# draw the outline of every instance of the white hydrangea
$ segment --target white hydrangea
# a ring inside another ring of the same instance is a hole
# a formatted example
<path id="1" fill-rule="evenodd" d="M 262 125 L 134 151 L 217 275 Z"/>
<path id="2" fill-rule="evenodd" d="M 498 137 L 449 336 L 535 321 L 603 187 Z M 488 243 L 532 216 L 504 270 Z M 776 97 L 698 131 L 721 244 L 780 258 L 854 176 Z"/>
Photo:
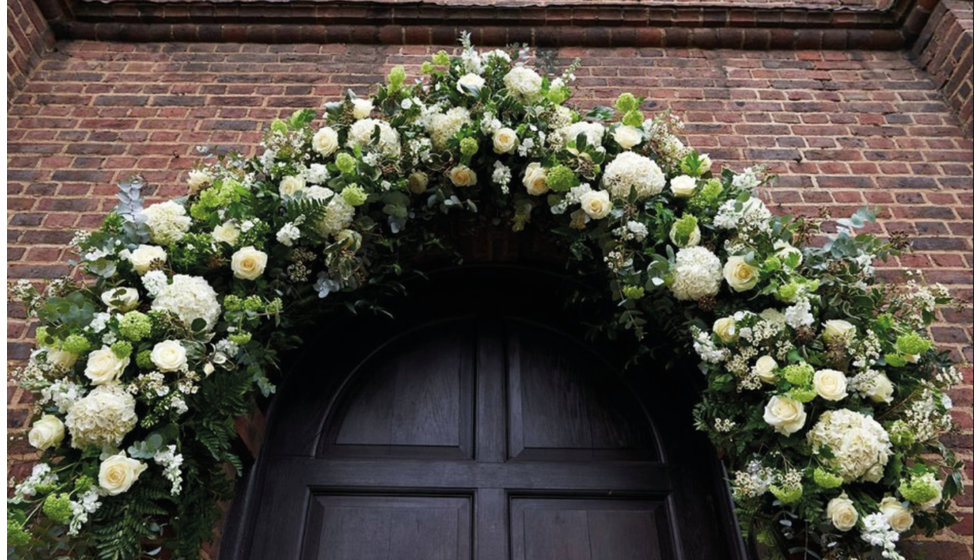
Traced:
<path id="1" fill-rule="evenodd" d="M 168 283 L 168 278 L 164 272 L 159 270 L 154 270 L 146 273 L 141 279 L 145 289 L 151 297 L 155 297 Z"/>
<path id="2" fill-rule="evenodd" d="M 660 167 L 653 160 L 633 152 L 622 152 L 611 162 L 607 165 L 602 178 L 602 186 L 615 199 L 625 199 L 629 197 L 631 189 L 635 189 L 638 199 L 648 198 L 660 193 L 663 189 L 666 183 L 664 175 Z"/>
<path id="3" fill-rule="evenodd" d="M 829 447 L 834 457 L 826 462 L 847 483 L 859 480 L 873 482 L 878 482 L 884 474 L 884 468 L 891 454 L 891 445 L 887 431 L 872 417 L 847 409 L 825 411 L 806 436 L 814 454 L 818 454 L 823 446 Z"/>
<path id="4" fill-rule="evenodd" d="M 204 278 L 179 274 L 174 276 L 171 283 L 160 288 L 151 306 L 153 310 L 167 311 L 176 314 L 187 328 L 191 328 L 193 321 L 198 318 L 204 319 L 206 323 L 205 330 L 210 331 L 216 323 L 221 313 L 221 308 L 217 299 L 217 294 Z"/>
<path id="5" fill-rule="evenodd" d="M 340 196 L 334 196 L 326 206 L 324 215 L 317 226 L 318 231 L 323 237 L 327 237 L 340 231 L 347 228 L 352 222 L 355 212 L 355 208 L 349 204 Z"/>
<path id="6" fill-rule="evenodd" d="M 573 147 L 568 149 L 574 153 L 578 153 L 574 146 L 575 142 L 580 134 L 585 134 L 586 143 L 593 148 L 601 148 L 604 134 L 605 134 L 605 126 L 601 123 L 582 121 L 564 127 L 560 132 L 564 137 L 565 144 L 572 143 Z"/>
<path id="7" fill-rule="evenodd" d="M 670 287 L 672 294 L 679 300 L 697 300 L 703 297 L 713 296 L 718 293 L 722 279 L 722 265 L 717 256 L 709 250 L 701 246 L 680 249 L 676 255 L 674 270 L 672 272 L 673 281 Z"/>
<path id="8" fill-rule="evenodd" d="M 453 107 L 444 113 L 438 112 L 427 114 L 422 117 L 422 122 L 430 136 L 433 146 L 440 149 L 444 149 L 447 145 L 449 140 L 466 125 L 470 123 L 470 115 L 468 110 L 463 107 Z"/>
<path id="9" fill-rule="evenodd" d="M 114 448 L 119 446 L 125 436 L 131 431 L 138 421 L 135 411 L 135 399 L 118 384 L 108 383 L 97 387 L 84 397 L 75 402 L 68 411 L 65 424 L 71 436 L 71 447 L 78 449 L 84 449 L 91 446 L 106 448 Z"/>
<path id="10" fill-rule="evenodd" d="M 324 164 L 314 163 L 309 166 L 309 168 L 303 174 L 307 183 L 314 185 L 324 184 L 329 178 L 329 173 L 327 168 Z"/>
<path id="11" fill-rule="evenodd" d="M 50 404 L 56 407 L 60 413 L 65 414 L 71 405 L 81 397 L 83 390 L 82 386 L 68 380 L 61 379 L 56 381 L 47 387 L 41 389 L 39 404 L 44 405 Z"/>
<path id="12" fill-rule="evenodd" d="M 162 203 L 154 204 L 143 210 L 151 241 L 160 245 L 168 245 L 182 239 L 190 227 L 191 219 L 183 206 L 173 201 L 168 201 Z"/>
<path id="13" fill-rule="evenodd" d="M 735 200 L 728 200 L 720 206 L 714 220 L 714 226 L 723 229 L 738 229 L 745 230 L 754 229 L 762 231 L 767 230 L 772 214 L 761 199 L 753 197 L 744 202 L 739 202 Z"/>
<path id="14" fill-rule="evenodd" d="M 356 121 L 349 130 L 347 143 L 349 147 L 359 146 L 363 149 L 372 146 L 372 138 L 376 129 L 380 129 L 380 135 L 378 141 L 378 148 L 385 154 L 389 156 L 398 156 L 401 150 L 399 135 L 388 123 L 377 119 L 369 118 Z"/>
<path id="15" fill-rule="evenodd" d="M 516 66 L 505 75 L 503 80 L 507 91 L 514 97 L 527 102 L 533 101 L 539 97 L 542 84 L 542 78 L 533 70 L 524 66 Z"/>

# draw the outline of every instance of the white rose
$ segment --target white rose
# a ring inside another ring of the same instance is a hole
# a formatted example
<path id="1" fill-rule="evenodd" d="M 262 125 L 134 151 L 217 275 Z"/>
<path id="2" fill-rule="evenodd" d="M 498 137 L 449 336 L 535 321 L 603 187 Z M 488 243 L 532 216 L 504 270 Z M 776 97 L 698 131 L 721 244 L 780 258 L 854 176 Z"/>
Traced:
<path id="1" fill-rule="evenodd" d="M 730 286 L 737 292 L 741 292 L 746 291 L 755 287 L 759 279 L 759 272 L 757 268 L 747 263 L 743 256 L 731 256 L 725 264 L 723 271 L 723 275 Z"/>
<path id="2" fill-rule="evenodd" d="M 44 450 L 51 447 L 57 446 L 63 440 L 65 433 L 65 427 L 61 420 L 54 415 L 46 414 L 33 424 L 28 436 L 29 443 L 38 450 Z"/>
<path id="3" fill-rule="evenodd" d="M 701 232 L 699 227 L 696 223 L 694 228 L 688 237 L 687 243 L 682 245 L 677 238 L 677 227 L 680 220 L 676 220 L 669 231 L 669 240 L 677 246 L 681 248 L 688 247 L 693 247 L 698 245 L 701 239 Z"/>
<path id="4" fill-rule="evenodd" d="M 547 170 L 538 163 L 534 162 L 529 164 L 525 171 L 523 183 L 528 193 L 535 196 L 542 195 L 548 191 L 547 182 Z"/>
<path id="5" fill-rule="evenodd" d="M 451 181 L 456 187 L 474 186 L 477 182 L 477 174 L 471 169 L 464 165 L 458 165 L 450 170 L 449 175 Z"/>
<path id="6" fill-rule="evenodd" d="M 187 183 L 190 191 L 192 194 L 198 192 L 211 183 L 212 177 L 207 172 L 200 170 L 191 170 L 188 175 Z"/>
<path id="7" fill-rule="evenodd" d="M 764 355 L 758 358 L 754 366 L 753 371 L 757 377 L 766 383 L 772 384 L 775 383 L 778 378 L 777 374 L 778 364 L 775 359 L 768 355 Z"/>
<path id="8" fill-rule="evenodd" d="M 216 226 L 212 232 L 212 237 L 215 241 L 225 243 L 232 246 L 236 244 L 239 238 L 240 232 L 233 221 L 228 221 L 220 225 Z"/>
<path id="9" fill-rule="evenodd" d="M 582 210 L 592 219 L 602 219 L 609 215 L 613 206 L 607 191 L 597 191 L 591 190 L 581 195 L 580 202 Z"/>
<path id="10" fill-rule="evenodd" d="M 101 296 L 101 299 L 108 308 L 121 312 L 125 312 L 133 309 L 139 305 L 139 297 L 138 292 L 135 288 L 125 287 L 121 287 L 104 291 Z"/>
<path id="11" fill-rule="evenodd" d="M 698 174 L 703 175 L 711 170 L 712 161 L 708 154 L 699 154 L 699 163 Z"/>
<path id="12" fill-rule="evenodd" d="M 46 353 L 47 362 L 63 370 L 68 370 L 72 368 L 76 362 L 79 356 L 76 354 L 71 352 L 49 348 Z"/>
<path id="13" fill-rule="evenodd" d="M 368 117 L 373 109 L 373 102 L 368 99 L 356 99 L 352 101 L 353 105 L 353 117 L 356 119 L 364 119 Z"/>
<path id="14" fill-rule="evenodd" d="M 822 334 L 822 339 L 828 342 L 834 339 L 849 341 L 856 335 L 856 327 L 848 321 L 842 320 L 829 320 L 825 322 Z"/>
<path id="15" fill-rule="evenodd" d="M 689 198 L 693 196 L 697 189 L 696 178 L 686 175 L 680 175 L 672 179 L 670 183 L 670 189 L 674 196 L 681 198 Z"/>
<path id="16" fill-rule="evenodd" d="M 128 491 L 136 481 L 142 472 L 146 470 L 147 466 L 138 460 L 126 457 L 124 452 L 119 454 L 111 456 L 101 463 L 99 474 L 99 485 L 110 495 L 117 495 Z"/>
<path id="17" fill-rule="evenodd" d="M 843 372 L 831 369 L 823 369 L 815 372 L 813 378 L 813 386 L 818 395 L 827 400 L 832 401 L 839 401 L 847 396 L 847 379 Z"/>
<path id="18" fill-rule="evenodd" d="M 466 88 L 474 88 L 478 91 L 484 86 L 485 80 L 477 74 L 469 73 L 460 78 L 457 83 L 457 90 L 461 93 L 466 94 L 470 94 L 470 91 Z"/>
<path id="19" fill-rule="evenodd" d="M 807 416 L 802 403 L 785 395 L 778 395 L 771 398 L 765 408 L 764 417 L 765 422 L 774 427 L 776 431 L 786 436 L 788 436 L 802 428 L 806 420 Z"/>
<path id="20" fill-rule="evenodd" d="M 135 271 L 141 275 L 150 270 L 152 264 L 158 261 L 164 264 L 167 260 L 167 256 L 166 252 L 162 247 L 151 245 L 140 245 L 130 253 L 129 259 Z"/>
<path id="21" fill-rule="evenodd" d="M 339 147 L 337 131 L 330 127 L 325 127 L 318 130 L 314 135 L 312 139 L 312 146 L 314 151 L 323 156 L 328 156 L 335 152 Z"/>
<path id="22" fill-rule="evenodd" d="M 889 523 L 894 530 L 900 533 L 904 532 L 910 529 L 914 523 L 914 519 L 910 510 L 894 497 L 889 496 L 884 498 L 881 502 L 879 508 L 881 512 L 887 517 Z"/>
<path id="23" fill-rule="evenodd" d="M 124 370 L 130 364 L 130 357 L 118 358 L 109 347 L 104 347 L 99 350 L 94 351 L 89 354 L 84 374 L 96 385 L 100 385 L 118 380 Z"/>
<path id="24" fill-rule="evenodd" d="M 410 191 L 414 194 L 422 194 L 426 190 L 428 183 L 428 175 L 421 171 L 417 171 L 410 174 L 408 178 L 408 186 Z"/>
<path id="25" fill-rule="evenodd" d="M 792 255 L 797 255 L 796 264 L 797 267 L 802 262 L 803 258 L 802 252 L 791 244 L 785 241 L 778 241 L 774 244 L 774 248 L 776 251 L 776 256 L 780 259 L 785 261 Z"/>
<path id="26" fill-rule="evenodd" d="M 880 373 L 871 380 L 874 384 L 871 390 L 868 394 L 869 398 L 874 402 L 879 403 L 891 403 L 893 399 L 894 386 L 888 377 L 884 373 Z"/>
<path id="27" fill-rule="evenodd" d="M 264 252 L 256 249 L 252 246 L 248 246 L 240 249 L 232 255 L 231 263 L 231 267 L 235 277 L 240 279 L 251 280 L 255 280 L 263 274 L 268 260 L 268 255 Z"/>
<path id="28" fill-rule="evenodd" d="M 828 503 L 826 512 L 826 516 L 839 531 L 847 531 L 853 528 L 857 523 L 859 517 L 858 513 L 851 500 L 847 497 L 846 493 L 842 493 L 838 498 L 831 499 Z"/>
<path id="29" fill-rule="evenodd" d="M 167 372 L 186 371 L 187 367 L 187 357 L 186 350 L 179 341 L 173 340 L 166 340 L 156 344 L 151 352 L 150 358 L 154 365 L 162 372 Z"/>
<path id="30" fill-rule="evenodd" d="M 712 330 L 724 343 L 730 343 L 735 341 L 738 337 L 736 330 L 736 322 L 733 317 L 724 317 L 716 320 L 713 325 Z"/>
<path id="31" fill-rule="evenodd" d="M 622 125 L 617 127 L 613 134 L 614 141 L 621 147 L 627 150 L 642 142 L 642 132 L 638 129 L 632 126 Z"/>
<path id="32" fill-rule="evenodd" d="M 280 181 L 279 190 L 281 196 L 286 197 L 292 197 L 306 190 L 306 186 L 304 178 L 300 176 L 286 176 Z"/>
<path id="33" fill-rule="evenodd" d="M 517 145 L 517 136 L 514 130 L 504 127 L 495 131 L 493 135 L 493 144 L 494 152 L 498 154 L 510 153 L 513 152 Z"/>

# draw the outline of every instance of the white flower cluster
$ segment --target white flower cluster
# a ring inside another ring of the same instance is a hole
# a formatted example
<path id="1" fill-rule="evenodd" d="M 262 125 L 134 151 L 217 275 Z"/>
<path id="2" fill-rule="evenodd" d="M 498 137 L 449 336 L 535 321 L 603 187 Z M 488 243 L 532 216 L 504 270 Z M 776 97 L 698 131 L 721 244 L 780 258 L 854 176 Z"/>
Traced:
<path id="1" fill-rule="evenodd" d="M 163 271 L 158 270 L 154 270 L 148 272 L 142 276 L 141 281 L 148 294 L 152 297 L 156 297 L 169 283 L 169 279 Z"/>
<path id="2" fill-rule="evenodd" d="M 681 249 L 677 251 L 670 289 L 674 296 L 679 300 L 697 300 L 704 297 L 714 296 L 718 293 L 723 276 L 721 263 L 717 256 L 708 249 L 699 246 Z"/>
<path id="3" fill-rule="evenodd" d="M 161 245 L 169 245 L 183 238 L 190 227 L 191 219 L 183 206 L 173 201 L 168 201 L 152 205 L 143 210 L 150 236 L 151 242 Z"/>
<path id="4" fill-rule="evenodd" d="M 299 228 L 292 221 L 283 225 L 277 233 L 276 238 L 280 243 L 288 247 L 291 247 L 295 241 L 299 239 L 301 235 Z"/>
<path id="5" fill-rule="evenodd" d="M 138 375 L 133 382 L 127 385 L 127 391 L 135 395 L 142 393 L 158 397 L 164 397 L 170 393 L 170 387 L 166 383 L 166 378 L 161 372 L 150 372 Z"/>
<path id="6" fill-rule="evenodd" d="M 71 446 L 77 449 L 84 449 L 90 446 L 109 448 L 117 447 L 136 424 L 138 419 L 135 413 L 135 399 L 117 384 L 105 384 L 97 387 L 84 397 L 75 402 L 68 411 L 65 422 L 71 436 Z"/>
<path id="7" fill-rule="evenodd" d="M 871 545 L 880 549 L 882 557 L 889 560 L 904 560 L 903 556 L 896 551 L 896 544 L 900 537 L 898 532 L 893 529 L 886 514 L 882 512 L 876 512 L 864 516 L 861 520 L 862 528 L 861 539 Z"/>
<path id="8" fill-rule="evenodd" d="M 649 233 L 648 229 L 643 223 L 631 220 L 624 225 L 616 228 L 612 231 L 613 235 L 625 240 L 633 240 L 641 242 L 647 237 Z"/>
<path id="9" fill-rule="evenodd" d="M 575 146 L 577 139 L 580 134 L 585 134 L 585 143 L 598 151 L 605 151 L 602 147 L 602 142 L 605 131 L 605 126 L 601 123 L 580 121 L 558 131 L 563 138 L 565 146 L 571 142 L 572 146 L 569 150 L 573 153 L 577 153 Z"/>
<path id="10" fill-rule="evenodd" d="M 176 315 L 184 324 L 187 328 L 191 328 L 193 321 L 200 318 L 206 322 L 206 330 L 210 331 L 216 323 L 221 312 L 216 293 L 204 278 L 179 274 L 173 277 L 171 283 L 159 288 L 151 309 L 170 312 Z"/>
<path id="11" fill-rule="evenodd" d="M 937 437 L 942 433 L 951 429 L 953 424 L 951 415 L 952 403 L 948 396 L 938 397 L 931 391 L 926 389 L 916 398 L 910 401 L 903 415 L 904 422 L 910 429 L 916 442 L 924 442 L 929 441 Z"/>
<path id="12" fill-rule="evenodd" d="M 613 199 L 627 199 L 634 188 L 638 199 L 644 199 L 659 194 L 663 189 L 666 183 L 663 172 L 657 163 L 648 158 L 633 152 L 621 152 L 606 167 L 602 179 L 602 185 L 610 194 Z"/>
<path id="13" fill-rule="evenodd" d="M 464 107 L 453 107 L 444 113 L 440 112 L 435 112 L 423 113 L 421 120 L 431 139 L 433 146 L 439 149 L 445 149 L 450 139 L 466 125 L 470 123 L 470 115 L 468 110 Z"/>
<path id="14" fill-rule="evenodd" d="M 37 463 L 33 468 L 30 476 L 17 485 L 14 491 L 15 495 L 30 498 L 36 495 L 38 487 L 49 486 L 57 482 L 57 475 L 51 472 L 50 466 L 46 463 Z"/>
<path id="15" fill-rule="evenodd" d="M 101 496 L 98 486 L 92 484 L 87 491 L 78 496 L 78 500 L 70 500 L 69 506 L 72 516 L 70 521 L 68 534 L 72 536 L 77 535 L 83 525 L 87 523 L 89 514 L 96 512 L 102 505 L 100 500 Z"/>
<path id="16" fill-rule="evenodd" d="M 811 305 L 808 299 L 804 298 L 786 309 L 785 316 L 786 324 L 792 328 L 800 328 L 809 326 L 813 324 L 815 319 L 811 312 Z"/>
<path id="17" fill-rule="evenodd" d="M 516 66 L 505 75 L 503 79 L 505 87 L 512 96 L 520 100 L 527 102 L 534 101 L 540 94 L 542 83 L 542 78 L 533 70 L 524 66 Z"/>
<path id="18" fill-rule="evenodd" d="M 355 212 L 355 208 L 349 204 L 340 196 L 333 196 L 330 201 L 326 206 L 324 214 L 317 226 L 318 231 L 322 237 L 328 237 L 348 227 L 352 222 Z"/>
<path id="19" fill-rule="evenodd" d="M 724 229 L 755 230 L 764 231 L 768 229 L 772 214 L 761 199 L 753 197 L 744 202 L 733 200 L 727 200 L 720 207 L 714 219 L 714 225 L 719 228 Z"/>
<path id="20" fill-rule="evenodd" d="M 751 168 L 746 168 L 740 173 L 736 175 L 732 178 L 732 187 L 739 190 L 750 191 L 759 186 L 761 183 L 758 178 L 758 170 L 750 167 Z"/>
<path id="21" fill-rule="evenodd" d="M 826 462 L 847 483 L 858 480 L 878 482 L 884 474 L 884 467 L 891 454 L 891 445 L 888 434 L 874 418 L 849 409 L 839 409 L 824 412 L 806 436 L 814 454 L 818 454 L 823 446 L 828 446 L 835 457 Z"/>
<path id="22" fill-rule="evenodd" d="M 176 453 L 176 446 L 171 444 L 156 453 L 153 458 L 155 462 L 163 468 L 163 474 L 172 484 L 171 495 L 178 495 L 182 487 L 182 475 L 180 469 L 183 462 L 183 455 Z"/>
<path id="23" fill-rule="evenodd" d="M 495 184 L 499 185 L 503 194 L 509 194 L 509 187 L 512 177 L 512 173 L 509 167 L 498 160 L 494 162 L 494 170 L 491 179 Z"/>
<path id="24" fill-rule="evenodd" d="M 80 398 L 84 390 L 82 386 L 71 381 L 63 379 L 59 379 L 41 390 L 41 398 L 38 402 L 39 405 L 45 405 L 50 404 L 56 407 L 60 413 L 64 414 L 71 406 L 76 401 Z"/>
<path id="25" fill-rule="evenodd" d="M 737 501 L 741 501 L 760 496 L 766 493 L 770 485 L 775 481 L 776 473 L 771 467 L 764 467 L 761 461 L 757 459 L 753 459 L 747 464 L 745 469 L 736 471 L 732 485 L 733 498 Z"/>
<path id="26" fill-rule="evenodd" d="M 357 121 L 349 128 L 347 145 L 352 148 L 356 146 L 366 149 L 372 145 L 372 138 L 376 129 L 380 131 L 378 142 L 378 147 L 383 154 L 394 157 L 400 155 L 401 147 L 398 133 L 386 122 L 378 119 L 366 118 Z"/>
<path id="27" fill-rule="evenodd" d="M 731 352 L 726 348 L 717 348 L 709 333 L 695 328 L 694 331 L 694 349 L 701 359 L 709 363 L 719 363 L 727 359 Z"/>

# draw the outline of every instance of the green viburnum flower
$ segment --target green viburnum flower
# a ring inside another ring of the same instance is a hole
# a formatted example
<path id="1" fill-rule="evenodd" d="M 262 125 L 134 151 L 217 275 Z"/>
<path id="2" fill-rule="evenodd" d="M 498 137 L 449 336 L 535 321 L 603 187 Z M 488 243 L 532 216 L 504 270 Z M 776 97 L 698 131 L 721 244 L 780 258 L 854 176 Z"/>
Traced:
<path id="1" fill-rule="evenodd" d="M 465 156 L 472 156 L 476 154 L 479 149 L 479 145 L 477 141 L 470 137 L 466 137 L 468 138 L 463 138 L 460 142 L 460 149 L 461 153 Z"/>
<path id="2" fill-rule="evenodd" d="M 75 492 L 82 493 L 88 491 L 91 486 L 95 483 L 93 479 L 90 476 L 82 474 L 76 479 L 74 488 Z"/>
<path id="3" fill-rule="evenodd" d="M 264 306 L 261 297 L 255 295 L 251 295 L 246 297 L 242 304 L 244 310 L 247 311 L 257 312 L 262 310 Z"/>
<path id="4" fill-rule="evenodd" d="M 435 65 L 442 66 L 446 66 L 450 64 L 450 58 L 448 54 L 443 50 L 439 50 L 434 56 L 433 54 L 432 60 Z"/>
<path id="5" fill-rule="evenodd" d="M 637 127 L 637 128 L 642 127 L 643 121 L 643 115 L 641 112 L 634 110 L 628 112 L 624 115 L 622 120 L 623 124 L 630 126 Z"/>
<path id="6" fill-rule="evenodd" d="M 351 174 L 354 170 L 356 166 L 356 160 L 349 154 L 342 152 L 335 157 L 335 163 L 339 171 L 345 174 Z"/>
<path id="7" fill-rule="evenodd" d="M 51 494 L 47 496 L 43 504 L 43 512 L 47 517 L 56 523 L 63 524 L 67 524 L 72 515 L 69 495 L 65 493 Z"/>
<path id="8" fill-rule="evenodd" d="M 779 286 L 776 293 L 776 297 L 779 301 L 786 302 L 790 302 L 794 301 L 798 293 L 799 287 L 796 283 L 787 283 Z"/>
<path id="9" fill-rule="evenodd" d="M 421 72 L 424 74 L 431 74 L 434 70 L 434 66 L 431 62 L 427 61 L 426 61 L 422 63 L 421 68 Z"/>
<path id="10" fill-rule="evenodd" d="M 557 105 L 563 103 L 568 97 L 565 91 L 561 88 L 555 88 L 549 90 L 547 96 L 548 100 Z"/>
<path id="11" fill-rule="evenodd" d="M 790 383 L 799 386 L 807 385 L 811 383 L 815 372 L 813 367 L 807 363 L 799 363 L 786 366 L 783 370 L 783 377 Z"/>
<path id="12" fill-rule="evenodd" d="M 684 213 L 681 218 L 675 221 L 673 230 L 674 234 L 674 238 L 679 246 L 687 246 L 691 236 L 698 227 L 698 222 L 697 218 L 690 214 Z"/>
<path id="13" fill-rule="evenodd" d="M 147 315 L 138 311 L 130 311 L 119 317 L 119 332 L 125 338 L 132 341 L 138 341 L 142 340 L 150 335 L 152 331 L 152 319 Z"/>
<path id="14" fill-rule="evenodd" d="M 72 334 L 65 338 L 62 344 L 62 350 L 75 354 L 82 354 L 91 349 L 91 345 L 87 338 L 78 334 Z"/>
<path id="15" fill-rule="evenodd" d="M 288 126 L 285 122 L 280 119 L 275 119 L 270 126 L 270 130 L 280 133 L 285 134 L 288 132 Z"/>
<path id="16" fill-rule="evenodd" d="M 899 448 L 910 448 L 915 441 L 915 435 L 908 423 L 903 420 L 897 420 L 888 428 L 889 438 L 893 445 Z"/>
<path id="17" fill-rule="evenodd" d="M 393 91 L 399 89 L 405 81 L 406 77 L 406 73 L 403 66 L 399 65 L 392 68 L 387 77 L 390 86 L 389 91 Z"/>
<path id="18" fill-rule="evenodd" d="M 694 212 L 702 214 L 707 214 L 718 202 L 723 189 L 721 181 L 715 177 L 705 182 L 704 186 L 691 198 L 688 201 L 687 205 L 688 209 Z"/>
<path id="19" fill-rule="evenodd" d="M 812 401 L 816 398 L 817 394 L 815 390 L 810 388 L 796 387 L 789 390 L 787 394 L 794 400 L 803 403 L 807 403 Z"/>
<path id="20" fill-rule="evenodd" d="M 637 98 L 632 93 L 622 93 L 617 99 L 615 106 L 620 112 L 625 114 L 637 108 L 638 104 Z"/>
<path id="21" fill-rule="evenodd" d="M 36 329 L 35 336 L 39 344 L 47 346 L 51 346 L 56 343 L 56 339 L 48 333 L 48 330 L 46 326 L 40 326 Z"/>
<path id="22" fill-rule="evenodd" d="M 624 296 L 628 299 L 639 299 L 644 296 L 645 292 L 644 288 L 640 286 L 629 286 L 624 286 L 623 291 Z"/>
<path id="23" fill-rule="evenodd" d="M 797 484 L 792 486 L 770 485 L 768 488 L 771 493 L 781 502 L 785 504 L 790 504 L 796 502 L 802 497 L 803 493 L 802 485 Z"/>
<path id="24" fill-rule="evenodd" d="M 830 472 L 818 467 L 813 471 L 813 479 L 816 484 L 822 488 L 829 489 L 839 487 L 843 482 L 843 478 Z"/>
<path id="25" fill-rule="evenodd" d="M 930 341 L 915 333 L 900 335 L 896 341 L 896 349 L 903 354 L 912 355 L 919 355 L 931 349 L 932 345 Z"/>
<path id="26" fill-rule="evenodd" d="M 903 481 L 899 488 L 899 492 L 904 498 L 913 503 L 920 504 L 934 500 L 939 497 L 941 490 L 939 482 L 931 472 L 926 474 L 916 475 Z"/>
<path id="27" fill-rule="evenodd" d="M 548 170 L 546 181 L 547 185 L 552 192 L 567 192 L 578 184 L 578 180 L 574 172 L 566 166 L 562 165 L 556 165 Z"/>
<path id="28" fill-rule="evenodd" d="M 31 539 L 29 533 L 24 530 L 20 523 L 13 519 L 8 519 L 7 530 L 7 536 L 8 546 L 25 546 L 30 543 Z"/>
<path id="29" fill-rule="evenodd" d="M 252 338 L 252 334 L 247 332 L 236 332 L 228 335 L 228 339 L 232 342 L 240 346 L 248 343 Z"/>
<path id="30" fill-rule="evenodd" d="M 342 190 L 341 195 L 345 202 L 352 206 L 359 206 L 365 203 L 368 195 L 361 187 L 355 184 L 350 184 Z"/>
<path id="31" fill-rule="evenodd" d="M 136 359 L 136 363 L 137 367 L 141 370 L 148 371 L 155 369 L 155 365 L 152 361 L 151 356 L 151 350 L 147 349 L 148 350 L 143 350 L 137 353 Z"/>
<path id="32" fill-rule="evenodd" d="M 125 341 L 117 341 L 110 347 L 114 355 L 118 358 L 125 358 L 131 355 L 133 348 L 132 343 Z"/>

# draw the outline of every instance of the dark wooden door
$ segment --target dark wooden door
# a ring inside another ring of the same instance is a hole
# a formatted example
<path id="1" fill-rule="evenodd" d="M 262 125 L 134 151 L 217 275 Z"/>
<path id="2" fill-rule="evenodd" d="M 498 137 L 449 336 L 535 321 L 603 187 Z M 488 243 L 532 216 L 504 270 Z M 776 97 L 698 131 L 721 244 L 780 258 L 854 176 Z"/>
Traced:
<path id="1" fill-rule="evenodd" d="M 223 547 L 223 559 L 438 560 L 625 560 L 738 558 L 722 526 L 730 520 L 716 510 L 718 480 L 711 480 L 702 465 L 696 468 L 678 451 L 691 448 L 688 404 L 677 421 L 670 393 L 661 395 L 627 385 L 617 370 L 578 339 L 547 327 L 488 309 L 476 315 L 444 317 L 381 337 L 384 341 L 367 349 L 337 344 L 336 340 L 313 341 L 291 374 L 306 381 L 281 395 L 270 414 L 270 435 L 242 501 L 236 543 Z M 377 340 L 377 333 L 346 331 L 349 340 Z"/>

